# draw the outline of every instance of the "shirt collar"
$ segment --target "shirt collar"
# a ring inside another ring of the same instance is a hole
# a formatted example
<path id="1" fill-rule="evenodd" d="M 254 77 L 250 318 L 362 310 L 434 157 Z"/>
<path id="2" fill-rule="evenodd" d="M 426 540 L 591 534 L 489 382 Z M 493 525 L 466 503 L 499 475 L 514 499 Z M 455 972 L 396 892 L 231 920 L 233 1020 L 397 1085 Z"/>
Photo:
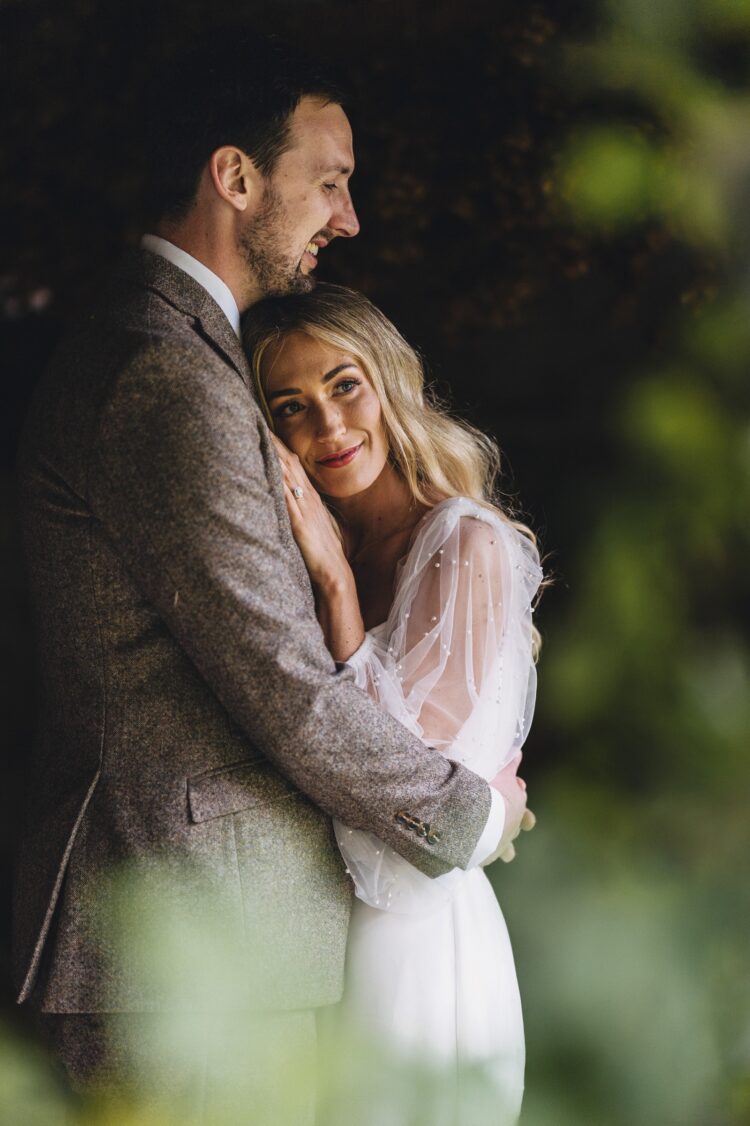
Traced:
<path id="1" fill-rule="evenodd" d="M 141 240 L 141 247 L 166 259 L 189 275 L 208 292 L 224 313 L 238 338 L 240 337 L 240 312 L 231 290 L 221 278 L 193 256 L 163 238 L 150 234 L 144 234 Z"/>

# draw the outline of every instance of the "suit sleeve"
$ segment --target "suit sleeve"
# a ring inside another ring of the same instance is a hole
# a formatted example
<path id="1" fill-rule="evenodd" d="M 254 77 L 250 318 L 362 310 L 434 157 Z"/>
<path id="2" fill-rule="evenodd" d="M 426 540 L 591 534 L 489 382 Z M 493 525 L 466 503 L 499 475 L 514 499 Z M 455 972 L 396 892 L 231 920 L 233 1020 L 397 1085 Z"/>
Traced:
<path id="1" fill-rule="evenodd" d="M 282 538 L 262 451 L 260 414 L 241 378 L 218 362 L 208 365 L 204 357 L 157 343 L 136 353 L 106 396 L 90 461 L 89 498 L 95 518 L 101 521 L 142 591 L 238 724 L 283 774 L 320 807 L 353 827 L 371 830 L 429 876 L 467 865 L 488 818 L 490 787 L 470 770 L 431 752 L 357 688 L 350 670 L 338 670 L 325 647 L 319 625 L 290 567 L 289 550 Z M 439 830 L 439 840 L 427 841 L 404 823 L 404 810 L 414 823 L 425 822 Z"/>

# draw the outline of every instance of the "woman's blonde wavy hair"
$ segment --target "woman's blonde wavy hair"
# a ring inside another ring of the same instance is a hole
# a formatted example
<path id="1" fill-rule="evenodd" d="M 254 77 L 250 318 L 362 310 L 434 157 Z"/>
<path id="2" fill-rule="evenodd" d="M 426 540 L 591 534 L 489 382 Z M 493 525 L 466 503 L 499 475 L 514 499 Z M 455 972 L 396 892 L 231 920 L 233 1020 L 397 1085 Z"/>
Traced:
<path id="1" fill-rule="evenodd" d="M 392 463 L 406 482 L 414 500 L 431 508 L 443 498 L 465 495 L 487 506 L 536 544 L 537 538 L 528 526 L 515 519 L 497 503 L 497 485 L 502 459 L 496 442 L 466 421 L 455 419 L 426 385 L 423 361 L 386 316 L 361 293 L 341 286 L 319 283 L 310 293 L 267 299 L 251 307 L 243 319 L 243 342 L 251 364 L 256 395 L 272 430 L 275 424 L 266 400 L 260 367 L 267 348 L 295 330 L 355 356 L 378 396 Z M 541 636 L 533 626 L 533 653 L 536 660 L 541 647 Z"/>

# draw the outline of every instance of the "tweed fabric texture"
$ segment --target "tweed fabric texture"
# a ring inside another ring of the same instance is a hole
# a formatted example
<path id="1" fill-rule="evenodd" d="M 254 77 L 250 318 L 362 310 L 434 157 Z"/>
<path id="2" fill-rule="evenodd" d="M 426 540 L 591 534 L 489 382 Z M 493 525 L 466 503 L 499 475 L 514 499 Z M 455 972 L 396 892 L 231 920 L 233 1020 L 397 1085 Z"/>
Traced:
<path id="1" fill-rule="evenodd" d="M 124 863 L 148 880 L 157 868 L 174 876 L 170 899 L 184 912 L 217 917 L 245 943 L 248 973 L 262 960 L 258 999 L 273 1008 L 302 1009 L 335 1002 L 341 994 L 351 887 L 332 835 L 330 816 L 375 833 L 430 876 L 467 864 L 489 814 L 489 788 L 476 774 L 429 751 L 355 687 L 351 671 L 334 663 L 323 642 L 308 578 L 288 523 L 278 462 L 268 430 L 251 393 L 247 363 L 231 326 L 212 298 L 179 267 L 140 250 L 122 262 L 59 351 L 36 393 L 25 432 L 19 467 L 21 506 L 41 679 L 41 713 L 26 832 L 22 841 L 15 893 L 15 958 L 18 996 L 51 1013 L 159 1009 L 168 1001 L 100 937 L 111 932 L 106 881 Z M 396 816 L 403 809 L 439 830 L 439 842 L 417 837 Z"/>

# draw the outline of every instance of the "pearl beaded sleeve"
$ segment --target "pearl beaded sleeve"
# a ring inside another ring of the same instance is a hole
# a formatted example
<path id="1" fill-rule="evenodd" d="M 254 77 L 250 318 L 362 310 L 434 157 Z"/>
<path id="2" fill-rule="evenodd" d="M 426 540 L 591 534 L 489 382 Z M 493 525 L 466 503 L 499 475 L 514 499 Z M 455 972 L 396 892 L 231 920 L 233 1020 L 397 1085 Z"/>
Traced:
<path id="1" fill-rule="evenodd" d="M 536 692 L 536 674 L 531 653 L 532 600 L 543 578 L 535 545 L 493 510 L 467 498 L 450 498 L 433 508 L 418 527 L 408 554 L 399 566 L 394 601 L 387 621 L 369 632 L 360 648 L 348 662 L 355 671 L 357 684 L 435 751 L 463 764 L 490 780 L 523 746 L 532 718 Z M 354 882 L 357 896 L 375 907 L 410 913 L 444 901 L 461 870 L 431 880 L 371 834 L 334 823 L 338 843 Z"/>

